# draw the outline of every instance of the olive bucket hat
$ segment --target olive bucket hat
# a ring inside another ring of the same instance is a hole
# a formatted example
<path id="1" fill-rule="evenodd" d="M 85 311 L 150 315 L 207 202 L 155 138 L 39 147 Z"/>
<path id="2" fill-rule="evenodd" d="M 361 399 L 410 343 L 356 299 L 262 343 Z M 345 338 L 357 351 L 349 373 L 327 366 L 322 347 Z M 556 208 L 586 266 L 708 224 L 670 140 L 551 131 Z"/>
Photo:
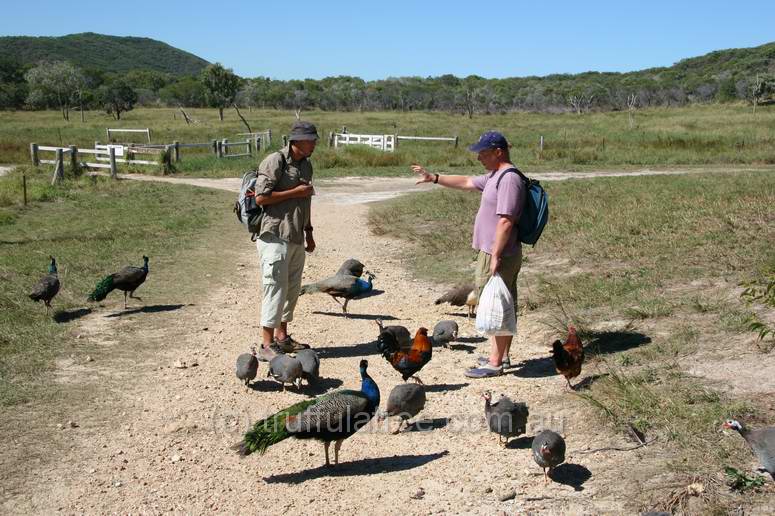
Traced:
<path id="1" fill-rule="evenodd" d="M 319 138 L 315 125 L 309 122 L 298 120 L 294 122 L 294 123 L 288 136 L 288 141 L 313 140 L 318 140 Z"/>

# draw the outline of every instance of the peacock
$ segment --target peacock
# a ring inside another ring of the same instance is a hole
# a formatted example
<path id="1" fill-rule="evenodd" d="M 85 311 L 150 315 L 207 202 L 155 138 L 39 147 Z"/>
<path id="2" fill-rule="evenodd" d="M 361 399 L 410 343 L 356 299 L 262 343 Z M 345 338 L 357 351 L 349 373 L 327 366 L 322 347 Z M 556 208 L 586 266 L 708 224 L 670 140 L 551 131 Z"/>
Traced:
<path id="1" fill-rule="evenodd" d="M 102 279 L 96 286 L 93 292 L 88 296 L 88 300 L 98 302 L 104 300 L 109 293 L 116 289 L 124 291 L 124 308 L 127 308 L 127 295 L 131 298 L 141 300 L 141 298 L 134 296 L 135 290 L 141 286 L 146 279 L 149 270 L 148 266 L 149 258 L 143 255 L 144 266 L 140 267 L 130 266 L 125 267 L 118 272 L 109 275 Z"/>
<path id="2" fill-rule="evenodd" d="M 373 281 L 376 277 L 372 272 L 365 271 L 366 280 L 352 275 L 338 273 L 331 277 L 315 283 L 305 285 L 301 287 L 300 295 L 315 293 L 325 293 L 329 295 L 342 307 L 343 312 L 347 317 L 347 305 L 350 300 L 359 298 L 373 290 Z M 344 304 L 340 303 L 338 298 L 344 299 Z"/>
<path id="3" fill-rule="evenodd" d="M 51 301 L 57 294 L 60 288 L 60 283 L 58 276 L 56 261 L 54 257 L 50 256 L 50 263 L 48 269 L 48 274 L 44 275 L 33 288 L 28 297 L 34 301 L 43 301 L 47 315 L 51 305 Z"/>
<path id="4" fill-rule="evenodd" d="M 269 417 L 256 422 L 251 430 L 246 433 L 243 440 L 233 447 L 243 457 L 255 452 L 263 455 L 269 447 L 292 436 L 301 439 L 313 438 L 323 442 L 325 451 L 325 465 L 330 467 L 329 454 L 329 445 L 334 441 L 334 463 L 338 465 L 338 455 L 342 442 L 368 423 L 374 415 L 380 403 L 380 392 L 378 386 L 367 373 L 368 361 L 360 360 L 360 373 L 362 381 L 360 390 L 341 390 L 297 403 L 286 408 Z"/>
<path id="5" fill-rule="evenodd" d="M 356 259 L 350 258 L 345 261 L 337 272 L 338 275 L 349 275 L 359 277 L 363 275 L 365 267 L 363 263 Z"/>

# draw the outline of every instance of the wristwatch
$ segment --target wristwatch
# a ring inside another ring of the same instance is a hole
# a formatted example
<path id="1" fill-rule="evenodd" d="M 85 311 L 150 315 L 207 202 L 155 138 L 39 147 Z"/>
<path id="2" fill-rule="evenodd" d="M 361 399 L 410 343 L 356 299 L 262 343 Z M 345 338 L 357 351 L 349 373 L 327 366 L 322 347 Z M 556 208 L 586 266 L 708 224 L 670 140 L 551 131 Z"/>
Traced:
<path id="1" fill-rule="evenodd" d="M 435 175 L 435 178 L 433 182 L 435 184 L 437 184 L 440 176 L 437 172 Z"/>

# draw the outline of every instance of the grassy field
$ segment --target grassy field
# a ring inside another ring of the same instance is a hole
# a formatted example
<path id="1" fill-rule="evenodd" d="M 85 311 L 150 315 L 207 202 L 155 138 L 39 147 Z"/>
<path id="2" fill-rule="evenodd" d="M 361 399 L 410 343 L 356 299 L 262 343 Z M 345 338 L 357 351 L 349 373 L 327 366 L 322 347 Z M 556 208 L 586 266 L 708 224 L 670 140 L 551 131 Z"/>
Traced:
<path id="1" fill-rule="evenodd" d="M 775 107 L 761 107 L 754 116 L 745 105 L 706 105 L 671 109 L 643 109 L 635 114 L 635 126 L 630 129 L 627 113 L 553 114 L 520 113 L 476 116 L 472 119 L 456 114 L 418 112 L 404 113 L 382 112 L 375 113 L 305 112 L 302 117 L 316 123 L 322 136 L 346 126 L 350 132 L 434 136 L 459 136 L 461 144 L 457 150 L 449 143 L 404 142 L 394 154 L 366 149 L 333 150 L 321 145 L 314 157 L 319 177 L 338 175 L 393 175 L 405 172 L 407 163 L 417 162 L 450 168 L 464 172 L 475 171 L 478 166 L 474 155 L 464 150 L 482 131 L 496 128 L 504 132 L 512 143 L 514 161 L 529 170 L 566 170 L 717 165 L 721 166 L 768 165 L 775 163 Z M 91 148 L 95 140 L 106 141 L 105 127 L 151 128 L 154 143 L 203 142 L 224 138 L 236 141 L 245 129 L 233 111 L 227 111 L 225 122 L 218 121 L 217 110 L 192 109 L 189 114 L 198 122 L 188 126 L 174 109 L 139 109 L 126 113 L 119 123 L 102 113 L 89 111 L 83 124 L 76 113 L 70 122 L 64 122 L 57 112 L 0 112 L 0 163 L 29 163 L 29 142 L 45 145 L 77 145 Z M 205 153 L 186 150 L 178 167 L 180 174 L 205 176 L 236 176 L 254 164 L 260 157 L 216 160 Z M 276 146 L 281 135 L 287 132 L 294 118 L 291 112 L 255 110 L 243 113 L 254 130 L 272 129 Z M 539 136 L 545 137 L 544 151 L 538 152 Z"/>
<path id="2" fill-rule="evenodd" d="M 27 168 L 30 203 L 28 207 L 21 206 L 21 169 L 0 179 L 0 278 L 0 406 L 55 398 L 61 394 L 50 377 L 57 359 L 76 353 L 80 357 L 89 354 L 99 360 L 104 350 L 83 344 L 73 332 L 79 320 L 96 306 L 86 301 L 86 296 L 102 277 L 126 265 L 142 265 L 142 254 L 150 256 L 150 277 L 137 293 L 150 306 L 187 302 L 210 282 L 201 271 L 206 268 L 211 277 L 219 277 L 218 260 L 209 250 L 218 239 L 234 238 L 239 228 L 228 208 L 233 194 L 205 189 L 135 182 L 117 182 L 99 178 L 71 178 L 60 186 L 53 187 L 48 184 L 48 175 Z M 47 316 L 42 305 L 33 303 L 26 297 L 32 286 L 46 272 L 49 254 L 57 258 L 62 288 L 53 302 L 54 311 Z M 133 355 L 143 348 L 143 342 L 134 342 L 124 350 Z M 120 303 L 121 291 L 108 296 L 106 304 Z"/>
<path id="3" fill-rule="evenodd" d="M 775 183 L 770 172 L 609 178 L 545 183 L 551 206 L 550 223 L 536 248 L 525 248 L 525 273 L 521 274 L 519 303 L 522 313 L 536 312 L 549 332 L 562 333 L 564 325 L 571 321 L 579 327 L 587 348 L 587 372 L 596 371 L 601 377 L 580 394 L 604 420 L 623 430 L 630 425 L 669 444 L 672 452 L 665 465 L 672 471 L 714 480 L 724 465 L 748 461 L 746 452 L 718 435 L 721 420 L 731 416 L 770 425 L 768 418 L 757 415 L 762 400 L 734 398 L 685 372 L 684 359 L 721 361 L 738 355 L 730 343 L 747 346 L 745 351 L 757 351 L 746 325 L 751 309 L 739 299 L 739 282 L 775 272 Z M 417 275 L 443 283 L 472 279 L 471 225 L 479 202 L 478 194 L 440 190 L 401 197 L 375 206 L 370 213 L 370 225 L 376 233 L 405 239 Z M 713 498 L 705 508 L 722 507 L 728 502 Z"/>

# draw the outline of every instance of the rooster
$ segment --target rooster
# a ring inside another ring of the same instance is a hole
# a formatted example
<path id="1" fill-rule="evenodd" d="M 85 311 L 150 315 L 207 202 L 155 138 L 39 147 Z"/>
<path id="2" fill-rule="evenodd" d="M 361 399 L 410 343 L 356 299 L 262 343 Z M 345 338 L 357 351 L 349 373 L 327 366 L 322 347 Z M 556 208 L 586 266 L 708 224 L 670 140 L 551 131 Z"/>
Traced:
<path id="1" fill-rule="evenodd" d="M 557 371 L 563 375 L 568 383 L 568 387 L 572 390 L 574 389 L 570 383 L 570 379 L 579 376 L 581 372 L 582 364 L 584 360 L 584 352 L 581 340 L 577 336 L 575 327 L 571 325 L 568 329 L 568 335 L 564 343 L 557 339 L 553 344 L 553 358 Z"/>
<path id="2" fill-rule="evenodd" d="M 428 330 L 422 326 L 417 331 L 414 337 L 411 348 L 407 351 L 403 351 L 398 341 L 392 333 L 385 331 L 380 333 L 377 342 L 378 349 L 382 355 L 392 366 L 397 371 L 401 374 L 404 381 L 411 378 L 423 386 L 423 382 L 415 375 L 426 364 L 431 360 L 432 354 L 432 344 L 428 336 Z"/>

